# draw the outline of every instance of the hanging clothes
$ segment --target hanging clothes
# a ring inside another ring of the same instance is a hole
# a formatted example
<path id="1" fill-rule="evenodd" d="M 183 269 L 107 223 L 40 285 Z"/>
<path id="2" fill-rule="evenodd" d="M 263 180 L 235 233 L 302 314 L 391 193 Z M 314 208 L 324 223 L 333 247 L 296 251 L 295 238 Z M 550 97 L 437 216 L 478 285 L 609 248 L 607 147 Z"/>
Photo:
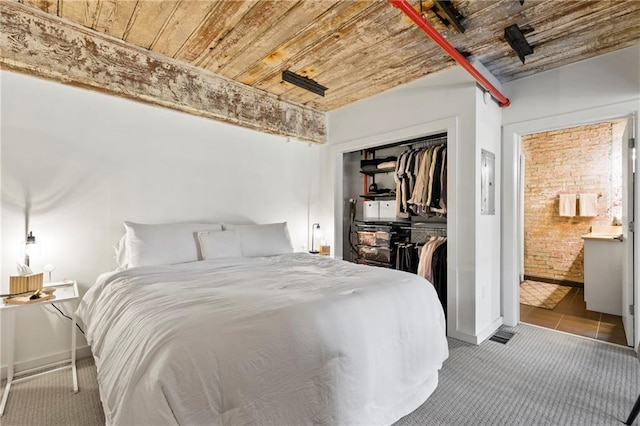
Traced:
<path id="1" fill-rule="evenodd" d="M 417 269 L 418 259 L 417 245 L 412 243 L 398 243 L 396 249 L 396 269 L 412 273 L 416 273 Z"/>
<path id="2" fill-rule="evenodd" d="M 397 161 L 396 169 L 393 177 L 396 184 L 396 216 L 400 218 L 409 218 L 409 214 L 407 210 L 407 204 L 406 187 L 405 183 L 406 177 L 405 171 L 407 164 L 408 151 L 400 155 Z"/>
<path id="3" fill-rule="evenodd" d="M 426 217 L 446 214 L 446 182 L 447 178 L 446 155 L 446 145 L 436 145 L 431 147 L 407 151 L 400 156 L 394 177 L 396 181 L 396 200 L 398 217 L 409 218 L 412 214 Z"/>
<path id="4" fill-rule="evenodd" d="M 446 318 L 447 308 L 447 244 L 446 240 L 434 250 L 432 257 L 432 267 L 433 277 L 432 284 L 433 284 L 443 308 Z"/>
<path id="5" fill-rule="evenodd" d="M 447 183 L 447 167 L 446 154 L 447 150 L 445 147 L 442 151 L 442 168 L 440 176 L 440 199 L 437 206 L 433 205 L 432 204 L 431 211 L 439 215 L 443 215 L 447 213 L 446 193 Z"/>
<path id="6" fill-rule="evenodd" d="M 436 236 L 431 236 L 422 248 L 420 255 L 420 258 L 417 271 L 418 275 L 422 276 L 432 283 L 433 280 L 433 271 L 432 266 L 433 254 L 436 248 L 445 242 L 447 238 Z"/>
<path id="7" fill-rule="evenodd" d="M 437 179 L 439 185 L 439 173 L 441 170 L 441 162 L 438 161 L 439 157 L 438 153 L 441 151 L 442 146 L 436 146 L 433 152 L 430 170 L 429 171 L 429 179 L 428 192 L 425 204 L 425 207 L 430 207 L 434 194 L 437 185 L 435 185 Z M 437 188 L 438 193 L 439 194 L 439 187 Z M 438 200 L 440 199 L 438 194 Z"/>
<path id="8" fill-rule="evenodd" d="M 444 164 L 444 157 L 442 154 L 447 149 L 443 147 L 433 155 L 436 157 L 435 162 L 434 172 L 431 184 L 431 191 L 430 198 L 428 202 L 428 205 L 431 210 L 440 208 L 441 190 L 442 173 L 442 169 Z"/>
<path id="9" fill-rule="evenodd" d="M 423 195 L 428 184 L 428 172 L 430 165 L 433 148 L 428 148 L 421 151 L 420 161 L 417 168 L 417 175 L 416 184 L 409 202 L 408 202 L 414 214 L 420 214 L 422 203 L 423 205 Z"/>

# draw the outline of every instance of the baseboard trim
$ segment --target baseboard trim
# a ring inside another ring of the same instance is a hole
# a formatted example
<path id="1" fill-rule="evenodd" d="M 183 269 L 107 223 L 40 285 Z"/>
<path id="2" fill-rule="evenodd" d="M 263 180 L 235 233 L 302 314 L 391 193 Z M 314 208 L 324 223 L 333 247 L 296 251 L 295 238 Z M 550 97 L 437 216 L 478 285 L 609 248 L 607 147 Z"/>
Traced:
<path id="1" fill-rule="evenodd" d="M 38 358 L 17 362 L 14 365 L 14 373 L 18 373 L 29 370 L 61 362 L 70 358 L 70 353 L 68 350 Z M 89 346 L 78 347 L 76 351 L 76 359 L 80 359 L 92 356 L 91 351 Z M 0 366 L 0 379 L 6 379 L 7 375 L 7 364 Z"/>
<path id="2" fill-rule="evenodd" d="M 526 275 L 524 275 L 524 280 L 528 280 L 541 282 L 560 285 L 573 287 L 584 288 L 584 283 L 575 281 L 555 279 L 553 278 L 541 277 Z"/>

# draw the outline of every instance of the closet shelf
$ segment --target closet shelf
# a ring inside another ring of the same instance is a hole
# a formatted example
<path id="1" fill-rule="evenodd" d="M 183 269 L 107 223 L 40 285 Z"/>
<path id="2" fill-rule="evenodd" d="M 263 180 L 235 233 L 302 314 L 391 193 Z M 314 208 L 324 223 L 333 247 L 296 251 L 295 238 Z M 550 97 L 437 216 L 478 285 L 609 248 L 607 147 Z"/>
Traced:
<path id="1" fill-rule="evenodd" d="M 387 168 L 374 170 L 370 171 L 366 171 L 360 170 L 360 173 L 370 176 L 378 174 L 395 172 L 395 167 L 391 168 Z"/>
<path id="2" fill-rule="evenodd" d="M 385 200 L 383 199 L 391 200 L 395 200 L 396 197 L 395 194 L 384 193 L 378 194 L 370 194 L 372 193 L 368 194 L 359 195 L 359 197 L 366 199 L 370 199 Z"/>
<path id="3" fill-rule="evenodd" d="M 355 225 L 359 227 L 376 226 L 380 226 L 397 227 L 405 229 L 419 229 L 423 230 L 436 229 L 446 229 L 447 225 L 446 218 L 434 218 L 434 220 L 422 221 L 414 221 L 401 219 L 391 220 L 354 220 Z"/>

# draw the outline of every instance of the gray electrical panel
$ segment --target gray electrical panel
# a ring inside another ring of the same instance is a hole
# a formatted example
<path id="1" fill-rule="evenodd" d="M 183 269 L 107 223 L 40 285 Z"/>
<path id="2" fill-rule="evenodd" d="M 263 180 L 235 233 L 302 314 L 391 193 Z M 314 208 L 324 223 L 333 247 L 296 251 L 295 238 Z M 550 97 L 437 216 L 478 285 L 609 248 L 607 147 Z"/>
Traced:
<path id="1" fill-rule="evenodd" d="M 481 215 L 495 215 L 495 154 L 483 149 L 481 151 Z"/>

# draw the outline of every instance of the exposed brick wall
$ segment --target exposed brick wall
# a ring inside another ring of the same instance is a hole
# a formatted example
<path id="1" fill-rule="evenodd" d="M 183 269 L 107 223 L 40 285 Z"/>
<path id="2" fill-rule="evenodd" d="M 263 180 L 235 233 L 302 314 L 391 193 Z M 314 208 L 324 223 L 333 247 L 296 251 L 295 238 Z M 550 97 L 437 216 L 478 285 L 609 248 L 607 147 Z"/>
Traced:
<path id="1" fill-rule="evenodd" d="M 529 135 L 522 138 L 522 150 L 525 156 L 524 222 L 524 257 L 525 275 L 560 280 L 584 282 L 584 250 L 582 236 L 590 231 L 590 227 L 595 224 L 610 225 L 615 217 L 620 219 L 622 210 L 621 139 L 625 121 L 617 121 Z M 602 193 L 598 201 L 598 217 L 559 217 L 559 193 Z"/>

